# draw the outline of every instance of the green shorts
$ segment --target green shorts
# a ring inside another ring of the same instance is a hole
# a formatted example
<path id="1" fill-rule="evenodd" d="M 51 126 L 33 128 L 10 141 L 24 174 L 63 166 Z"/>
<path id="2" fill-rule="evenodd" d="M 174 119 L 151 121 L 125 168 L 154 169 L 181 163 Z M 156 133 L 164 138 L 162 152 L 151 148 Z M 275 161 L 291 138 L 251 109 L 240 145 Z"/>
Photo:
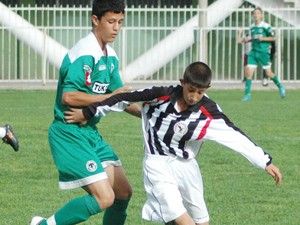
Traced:
<path id="1" fill-rule="evenodd" d="M 269 69 L 271 66 L 270 54 L 269 53 L 265 53 L 256 51 L 250 51 L 248 55 L 247 64 L 247 66 L 255 68 L 260 64 L 261 65 L 263 69 Z"/>
<path id="2" fill-rule="evenodd" d="M 83 127 L 73 124 L 66 124 L 58 121 L 54 121 L 49 128 L 49 142 L 53 159 L 59 173 L 59 187 L 62 189 L 70 189 L 85 186 L 100 180 L 107 179 L 107 176 L 104 169 L 109 163 L 116 166 L 121 166 L 121 163 L 118 157 L 114 152 L 111 146 L 105 142 L 99 133 L 96 128 L 87 127 Z"/>

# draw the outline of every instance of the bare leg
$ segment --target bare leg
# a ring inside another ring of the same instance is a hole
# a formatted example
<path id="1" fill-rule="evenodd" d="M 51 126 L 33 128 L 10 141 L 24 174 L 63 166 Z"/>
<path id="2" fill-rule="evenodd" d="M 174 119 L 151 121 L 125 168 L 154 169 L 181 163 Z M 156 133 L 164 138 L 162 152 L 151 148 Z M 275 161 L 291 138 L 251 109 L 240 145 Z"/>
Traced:
<path id="1" fill-rule="evenodd" d="M 255 67 L 246 66 L 245 71 L 245 77 L 248 79 L 252 79 L 254 73 L 256 69 Z"/>
<path id="2" fill-rule="evenodd" d="M 108 180 L 105 179 L 105 180 L 98 181 L 94 183 L 88 185 L 83 188 L 89 193 L 95 197 L 101 209 L 105 209 L 111 206 L 114 200 L 114 196 L 115 197 L 112 189 Z"/>
<path id="3" fill-rule="evenodd" d="M 176 225 L 174 221 L 170 221 L 172 222 L 165 223 L 165 225 Z M 209 222 L 204 222 L 206 223 L 196 223 L 196 225 L 209 225 Z"/>
<path id="4" fill-rule="evenodd" d="M 103 217 L 103 225 L 124 225 L 127 215 L 126 211 L 128 206 L 129 201 L 132 194 L 132 190 L 124 171 L 122 167 L 119 167 L 109 166 L 105 168 L 107 175 L 108 173 L 109 180 L 115 195 L 115 200 L 112 206 L 107 209 Z"/>
<path id="5" fill-rule="evenodd" d="M 165 223 L 165 225 L 175 225 L 175 222 L 174 221 L 170 221 L 172 222 Z"/>
<path id="6" fill-rule="evenodd" d="M 187 214 L 189 213 L 185 213 L 183 214 L 179 217 L 172 222 L 174 223 L 170 223 L 170 225 L 195 225 L 195 223 L 192 218 Z M 169 223 L 167 223 L 168 225 L 169 225 Z"/>
<path id="7" fill-rule="evenodd" d="M 109 178 L 109 180 L 115 194 L 115 198 L 118 199 L 128 199 L 131 197 L 132 193 L 132 189 L 126 176 L 124 171 L 123 167 L 119 167 L 109 166 L 105 168 L 105 170 Z"/>
<path id="8" fill-rule="evenodd" d="M 209 225 L 209 222 L 204 222 L 206 223 L 196 223 L 196 225 Z"/>
<path id="9" fill-rule="evenodd" d="M 274 77 L 274 73 L 272 72 L 271 68 L 267 68 L 269 69 L 264 69 L 264 72 L 267 77 L 272 78 Z"/>

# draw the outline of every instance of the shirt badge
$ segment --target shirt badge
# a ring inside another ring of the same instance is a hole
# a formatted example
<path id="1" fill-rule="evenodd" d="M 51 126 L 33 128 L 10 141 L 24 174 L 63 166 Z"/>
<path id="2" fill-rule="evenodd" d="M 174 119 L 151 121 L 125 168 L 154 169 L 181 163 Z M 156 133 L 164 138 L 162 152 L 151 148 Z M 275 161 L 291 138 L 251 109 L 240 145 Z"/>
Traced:
<path id="1" fill-rule="evenodd" d="M 174 130 L 175 134 L 177 133 L 181 135 L 183 135 L 187 133 L 188 129 L 186 124 L 182 122 L 179 122 L 174 125 Z"/>
<path id="2" fill-rule="evenodd" d="M 92 70 L 89 65 L 84 65 L 83 68 L 85 75 L 85 82 L 87 86 L 90 86 L 92 84 L 91 80 L 91 76 Z"/>

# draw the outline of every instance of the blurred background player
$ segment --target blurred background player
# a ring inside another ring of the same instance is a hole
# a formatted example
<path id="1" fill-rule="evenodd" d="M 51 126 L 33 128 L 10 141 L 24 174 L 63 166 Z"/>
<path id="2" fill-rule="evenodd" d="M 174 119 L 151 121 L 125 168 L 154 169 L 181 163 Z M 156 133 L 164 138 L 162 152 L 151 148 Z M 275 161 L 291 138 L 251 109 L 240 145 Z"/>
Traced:
<path id="1" fill-rule="evenodd" d="M 19 143 L 18 139 L 14 133 L 11 126 L 9 124 L 5 124 L 7 125 L 0 127 L 0 137 L 3 141 L 5 143 L 10 145 L 14 150 L 14 151 L 18 151 L 19 149 Z"/>
<path id="2" fill-rule="evenodd" d="M 254 24 L 250 27 L 251 41 L 251 49 L 248 55 L 247 64 L 245 72 L 245 76 L 246 78 L 245 83 L 245 87 L 243 101 L 247 101 L 251 100 L 251 96 L 252 78 L 255 71 L 258 65 L 261 65 L 266 74 L 274 83 L 278 87 L 280 96 L 283 98 L 286 96 L 285 89 L 280 80 L 279 76 L 275 75 L 274 74 L 271 69 L 271 57 L 270 59 L 271 51 L 271 42 L 275 42 L 274 34 L 270 25 L 263 21 L 263 13 L 262 9 L 258 7 L 254 9 L 252 13 Z"/>
<path id="3" fill-rule="evenodd" d="M 86 126 L 78 126 L 74 124 L 67 124 L 64 119 L 64 111 L 70 107 L 83 107 L 95 102 L 103 100 L 118 92 L 126 90 L 123 86 L 119 71 L 119 60 L 114 50 L 108 44 L 115 40 L 122 26 L 125 13 L 125 0 L 94 0 L 93 3 L 91 20 L 92 24 L 92 31 L 78 42 L 66 55 L 61 66 L 54 111 L 54 120 L 49 129 L 49 142 L 54 162 L 59 173 L 59 188 L 64 189 L 84 188 L 86 194 L 72 199 L 47 219 L 37 216 L 32 218 L 31 225 L 64 225 L 77 224 L 87 220 L 93 215 L 105 211 L 102 225 L 124 225 L 127 215 L 126 210 L 132 194 L 132 189 L 125 174 L 122 164 L 112 146 L 107 143 L 98 131 L 96 123 L 100 121 L 100 117 L 92 119 Z M 132 107 L 127 108 L 128 112 L 139 114 L 139 108 Z"/>
<path id="4" fill-rule="evenodd" d="M 88 106 L 82 110 L 73 108 L 65 113 L 65 119 L 71 123 L 79 122 L 83 124 L 98 115 L 104 115 L 109 111 L 119 109 L 125 102 L 143 102 L 142 113 L 145 157 L 143 161 L 144 185 L 147 195 L 147 200 L 143 208 L 142 215 L 144 219 L 163 222 L 168 225 L 209 225 L 209 216 L 203 194 L 202 176 L 196 158 L 204 140 L 213 140 L 228 147 L 244 156 L 252 163 L 272 176 L 277 184 L 281 184 L 282 176 L 279 170 L 272 162 L 272 157 L 250 139 L 246 134 L 233 124 L 216 103 L 205 94 L 210 85 L 212 74 L 211 69 L 205 64 L 201 62 L 194 62 L 187 67 L 179 85 L 166 87 L 154 87 L 127 93 L 121 93 L 113 96 L 101 102 Z"/>
<path id="5" fill-rule="evenodd" d="M 247 63 L 248 57 L 248 55 L 251 50 L 251 38 L 249 34 L 250 33 L 245 33 L 245 35 L 242 33 L 244 33 L 242 29 L 239 29 L 237 35 L 237 42 L 241 44 L 245 44 L 243 46 L 243 58 L 244 74 L 245 76 Z M 271 42 L 270 51 L 270 59 L 271 63 L 273 62 L 275 51 L 276 53 L 276 47 L 275 42 Z M 263 86 L 268 86 L 268 81 L 269 79 L 267 75 L 265 70 L 263 70 L 262 85 Z M 246 77 L 244 76 L 243 78 L 243 82 L 245 82 L 246 81 Z"/>

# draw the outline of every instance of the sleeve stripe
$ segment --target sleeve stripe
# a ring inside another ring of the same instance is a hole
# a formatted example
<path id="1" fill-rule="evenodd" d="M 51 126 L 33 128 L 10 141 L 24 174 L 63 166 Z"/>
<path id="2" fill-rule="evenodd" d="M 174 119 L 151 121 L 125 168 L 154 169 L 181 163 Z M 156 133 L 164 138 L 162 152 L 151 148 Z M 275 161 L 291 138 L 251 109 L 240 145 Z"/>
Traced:
<path id="1" fill-rule="evenodd" d="M 162 96 L 157 98 L 159 99 L 157 100 L 166 101 L 170 99 L 170 96 Z"/>
<path id="2" fill-rule="evenodd" d="M 202 139 L 205 136 L 207 129 L 208 128 L 213 117 L 212 116 L 203 105 L 202 107 L 201 105 L 200 109 L 201 111 L 208 119 L 203 127 L 200 132 L 199 137 L 198 135 L 198 140 Z"/>

